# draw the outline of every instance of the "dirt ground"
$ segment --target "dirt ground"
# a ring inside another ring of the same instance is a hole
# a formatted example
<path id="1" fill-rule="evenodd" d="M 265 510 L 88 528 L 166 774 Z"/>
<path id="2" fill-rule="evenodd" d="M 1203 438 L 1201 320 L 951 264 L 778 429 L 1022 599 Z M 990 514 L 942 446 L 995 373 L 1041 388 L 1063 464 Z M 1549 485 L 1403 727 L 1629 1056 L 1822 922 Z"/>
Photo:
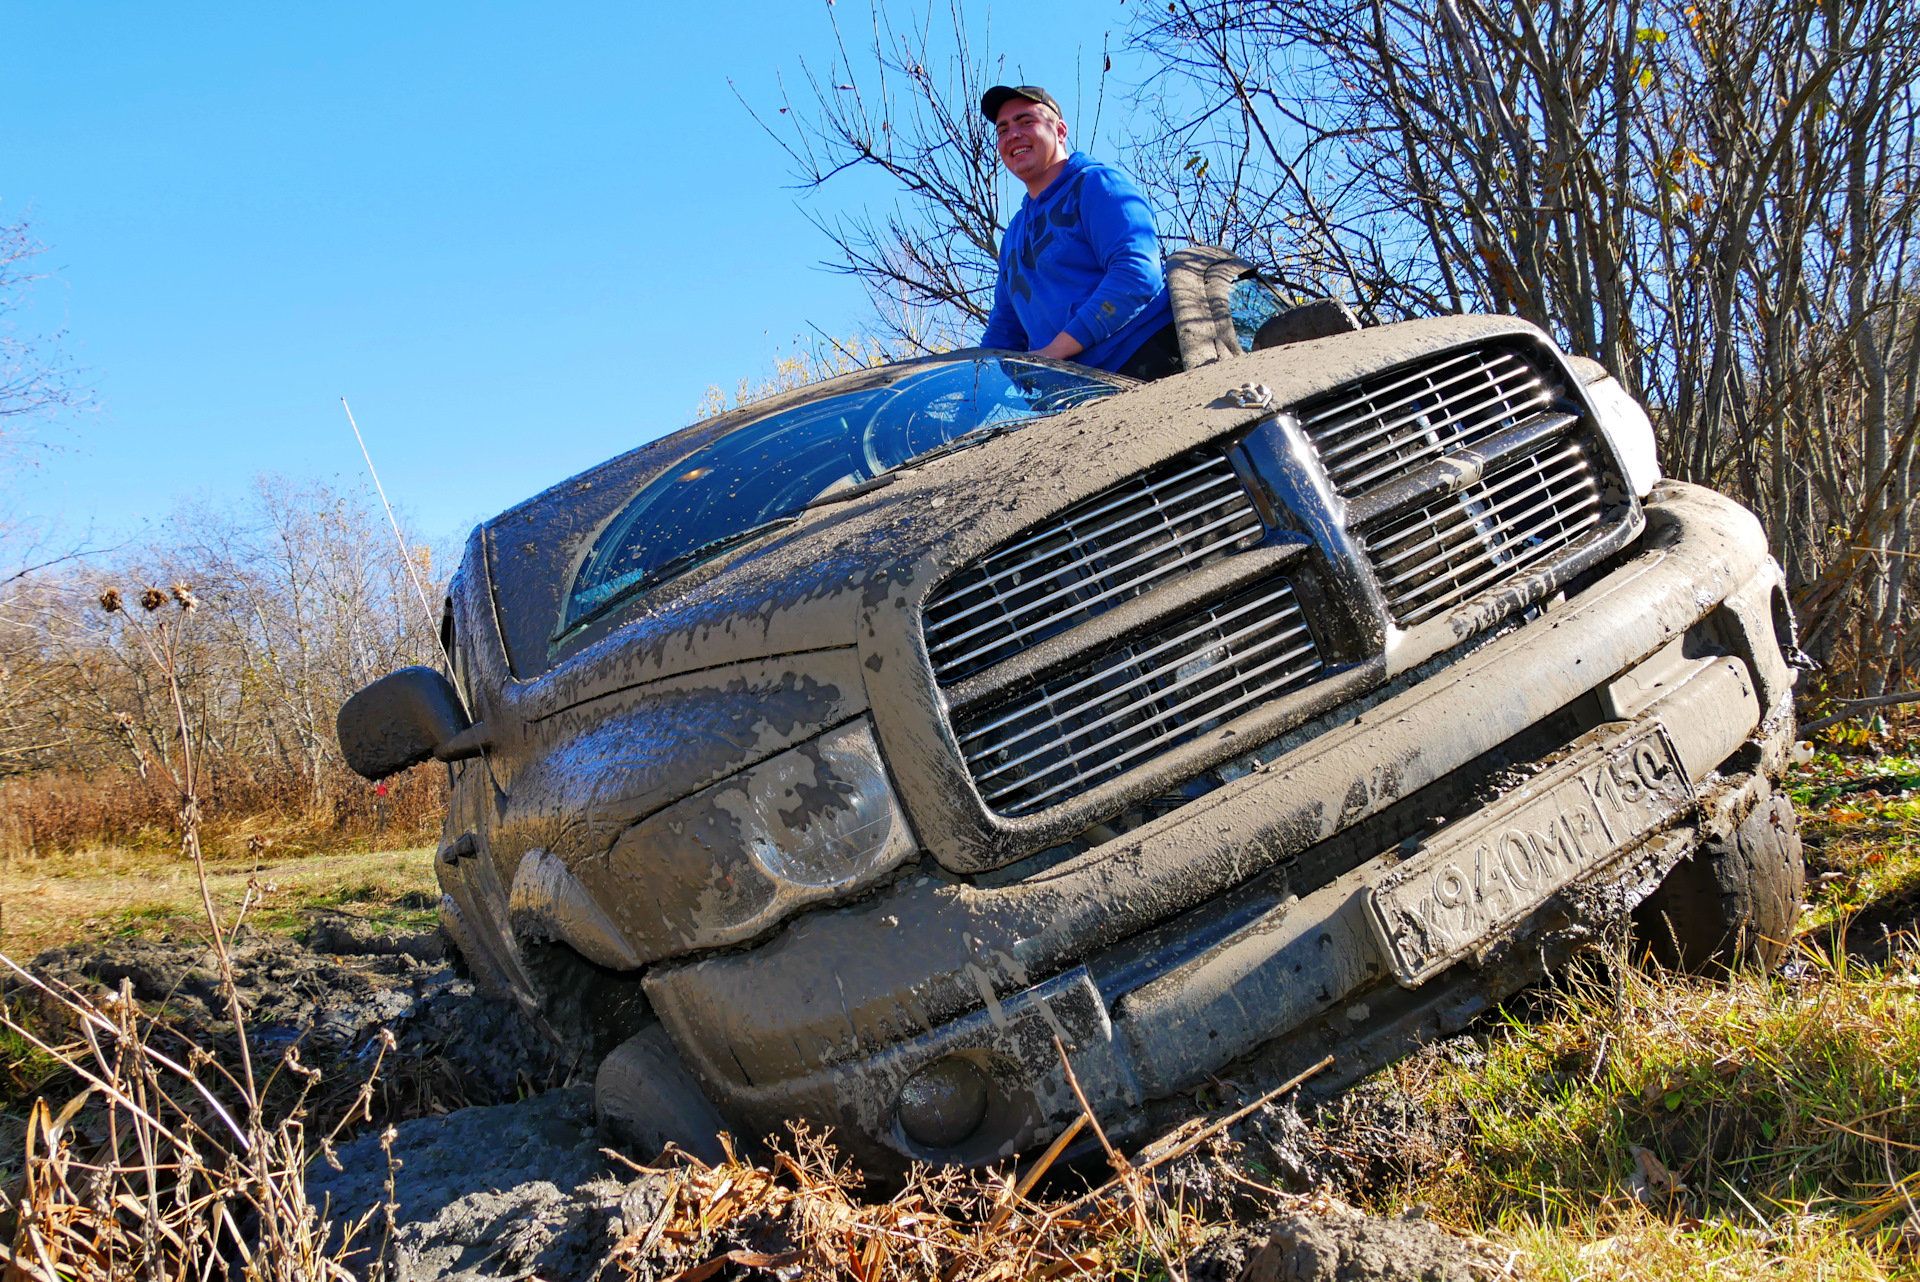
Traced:
<path id="1" fill-rule="evenodd" d="M 1007 1276 L 1167 1277 L 1178 1282 L 1367 1282 L 1503 1278 L 1920 1277 L 1919 1220 L 1904 1198 L 1920 1195 L 1920 1106 L 1907 1100 L 1920 1069 L 1920 953 L 1911 937 L 1920 897 L 1920 808 L 1909 790 L 1857 788 L 1831 764 L 1799 794 L 1812 872 L 1804 949 L 1779 977 L 1720 984 L 1615 978 L 1579 999 L 1544 989 L 1332 1099 L 1291 1098 L 1267 1106 L 1149 1180 L 1163 1222 L 1143 1238 L 1124 1225 L 1086 1228 L 1086 1249 Z M 211 889 L 222 913 L 250 904 L 234 957 L 254 1044 L 275 1052 L 294 1042 L 329 1075 L 315 1121 L 336 1116 L 375 1056 L 383 1028 L 394 1033 L 371 1116 L 308 1167 L 308 1191 L 338 1231 L 361 1222 L 359 1271 L 384 1249 L 396 1277 L 415 1279 L 636 1278 L 798 1276 L 801 1247 L 818 1252 L 824 1222 L 856 1243 L 898 1236 L 929 1212 L 871 1190 L 823 1200 L 793 1194 L 795 1165 L 758 1150 L 719 1170 L 640 1170 L 604 1148 L 591 1109 L 591 1065 L 567 1063 L 515 1008 L 474 991 L 434 928 L 431 851 L 424 849 L 215 864 Z M 0 948 L 101 1001 L 125 983 L 146 1008 L 215 1032 L 225 1027 L 190 864 L 105 852 L 34 867 L 0 866 Z M 1063 1207 L 1110 1173 L 1097 1154 L 1052 1172 L 1033 1197 Z M 20 1172 L 20 1111 L 0 1117 L 0 1191 Z M 1805 1188 L 1768 1200 L 1758 1178 L 1767 1160 L 1805 1170 Z M 990 1179 L 944 1212 L 966 1223 L 1006 1190 Z M 1222 1082 L 1193 1111 L 1222 1110 L 1259 1088 Z M 757 1180 L 788 1192 L 745 1208 L 738 1189 Z M 915 1272 L 862 1272 L 872 1250 L 839 1270 L 871 1282 Z M 1727 1195 L 1709 1178 L 1713 1170 L 1741 1171 Z"/>
<path id="2" fill-rule="evenodd" d="M 254 1047 L 276 1052 L 298 1039 L 305 1061 L 324 1065 L 348 1086 L 371 1058 L 384 1028 L 395 1034 L 382 1077 L 402 1085 L 433 1078 L 428 1097 L 400 1100 L 397 1111 L 416 1114 L 392 1129 L 373 1124 L 308 1167 L 307 1197 L 325 1210 L 338 1239 L 357 1223 L 365 1249 L 351 1263 L 365 1268 L 384 1239 L 398 1277 L 420 1280 L 582 1279 L 601 1275 L 634 1227 L 658 1217 L 676 1177 L 668 1172 L 643 1172 L 604 1149 L 592 1110 L 591 1067 L 562 1063 L 550 1043 L 509 1004 L 487 997 L 459 974 L 434 930 L 384 930 L 360 918 L 316 911 L 306 941 L 243 929 L 232 952 Z M 1246 1282 L 1482 1279 L 1506 1275 L 1484 1249 L 1434 1225 L 1364 1215 L 1339 1202 L 1393 1163 L 1405 1140 L 1388 1100 L 1331 1108 L 1265 1107 L 1236 1130 L 1236 1142 L 1168 1169 L 1162 1178 L 1176 1199 L 1209 1202 L 1242 1224 L 1231 1241 L 1194 1258 L 1194 1278 L 1212 1278 L 1236 1249 L 1257 1265 Z M 126 985 L 142 1003 L 198 1026 L 223 1027 L 213 956 L 198 938 L 134 938 L 51 947 L 34 960 L 33 972 L 102 999 Z M 1321 1217 L 1265 1223 L 1274 1198 L 1248 1195 L 1267 1181 L 1323 1197 Z M 743 1226 L 731 1241 L 764 1254 L 792 1249 L 792 1229 L 771 1221 Z M 688 1263 L 676 1255 L 635 1256 L 629 1248 L 621 1263 L 628 1276 L 664 1280 Z M 20 1136 L 17 1126 L 0 1128 L 0 1182 L 17 1162 Z M 1086 1171 L 1063 1173 L 1059 1189 L 1070 1193 L 1087 1187 Z M 390 1239 L 383 1238 L 388 1179 L 395 1211 Z"/>

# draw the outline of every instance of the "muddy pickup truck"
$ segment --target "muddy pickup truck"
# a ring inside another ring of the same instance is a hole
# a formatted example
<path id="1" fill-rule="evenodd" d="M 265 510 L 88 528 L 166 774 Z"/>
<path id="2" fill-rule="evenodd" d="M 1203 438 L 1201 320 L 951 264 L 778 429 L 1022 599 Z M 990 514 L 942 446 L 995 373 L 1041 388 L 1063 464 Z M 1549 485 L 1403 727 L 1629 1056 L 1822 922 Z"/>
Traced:
<path id="1" fill-rule="evenodd" d="M 1269 1080 L 1332 1054 L 1331 1085 L 1464 1024 L 1588 946 L 1695 969 L 1777 959 L 1797 913 L 1803 873 L 1792 807 L 1773 786 L 1793 742 L 1794 638 L 1781 575 L 1755 517 L 1718 493 L 1660 479 L 1649 418 L 1605 371 L 1511 317 L 1457 316 L 1362 328 L 1330 303 L 1281 314 L 1247 334 L 1244 263 L 1190 249 L 1169 270 L 1186 371 L 1150 385 L 1017 353 L 971 350 L 852 373 L 694 425 L 566 481 L 474 530 L 449 591 L 442 637 L 450 672 L 407 668 L 360 691 L 339 716 L 343 752 L 370 779 L 435 758 L 449 764 L 453 797 L 438 858 L 442 921 L 479 982 L 520 1002 L 596 1079 L 601 1116 L 635 1146 L 713 1152 L 717 1132 L 763 1137 L 803 1119 L 872 1172 L 994 1161 L 1046 1142 L 1081 1112 L 1075 1082 L 1111 1136 L 1136 1136 L 1155 1105 L 1216 1079 Z"/>

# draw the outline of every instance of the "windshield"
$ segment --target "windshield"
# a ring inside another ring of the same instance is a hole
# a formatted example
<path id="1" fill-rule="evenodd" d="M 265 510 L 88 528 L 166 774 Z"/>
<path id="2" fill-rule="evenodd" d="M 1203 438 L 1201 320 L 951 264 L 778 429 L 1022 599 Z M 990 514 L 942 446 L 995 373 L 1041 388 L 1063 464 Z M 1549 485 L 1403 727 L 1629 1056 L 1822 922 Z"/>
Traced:
<path id="1" fill-rule="evenodd" d="M 1001 357 L 959 361 L 914 369 L 888 384 L 807 403 L 742 425 L 688 455 L 642 489 L 603 531 L 577 575 L 555 640 L 620 602 L 754 537 L 790 523 L 810 503 L 928 455 L 967 435 L 1021 424 L 1114 394 L 1119 387 L 1090 377 L 1014 358 Z"/>

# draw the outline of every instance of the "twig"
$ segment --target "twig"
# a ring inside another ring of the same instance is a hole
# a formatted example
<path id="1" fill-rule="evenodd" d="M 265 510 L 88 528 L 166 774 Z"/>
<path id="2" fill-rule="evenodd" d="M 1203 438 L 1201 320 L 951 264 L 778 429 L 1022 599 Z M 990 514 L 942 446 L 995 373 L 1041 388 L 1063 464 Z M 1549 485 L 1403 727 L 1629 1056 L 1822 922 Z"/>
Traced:
<path id="1" fill-rule="evenodd" d="M 1920 691 L 1908 691 L 1899 693 L 1845 701 L 1840 706 L 1840 711 L 1799 726 L 1798 733 L 1803 736 L 1811 734 L 1866 711 L 1882 707 L 1920 702 Z"/>
<path id="2" fill-rule="evenodd" d="M 1026 1197 L 1048 1169 L 1088 1122 L 1090 1115 L 1084 1112 L 1073 1120 L 1020 1179 L 1008 1202 L 995 1212 L 988 1225 L 988 1233 L 998 1230 L 1011 1215 L 1016 1205 Z"/>
<path id="3" fill-rule="evenodd" d="M 1139 1172 L 1147 1171 L 1190 1153 L 1207 1139 L 1243 1119 L 1258 1109 L 1291 1090 L 1334 1063 L 1336 1058 L 1330 1054 L 1317 1063 L 1235 1112 L 1207 1126 L 1188 1139 L 1132 1168 Z M 1117 1181 L 1110 1181 L 1069 1204 L 1065 1209 L 1072 1210 L 1109 1193 Z"/>
<path id="4" fill-rule="evenodd" d="M 1072 1067 L 1060 1037 L 1055 1034 L 1053 1041 L 1069 1085 L 1082 1110 L 1081 1116 L 1090 1123 L 1112 1166 L 1119 1171 L 1130 1169 L 1126 1159 L 1115 1150 L 1094 1114 Z"/>

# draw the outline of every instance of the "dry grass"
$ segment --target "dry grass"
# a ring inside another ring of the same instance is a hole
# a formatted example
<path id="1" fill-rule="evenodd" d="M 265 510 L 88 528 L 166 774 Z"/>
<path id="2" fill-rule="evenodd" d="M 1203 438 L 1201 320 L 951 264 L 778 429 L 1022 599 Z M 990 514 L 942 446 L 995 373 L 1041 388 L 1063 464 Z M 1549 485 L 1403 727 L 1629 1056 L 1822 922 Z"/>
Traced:
<path id="1" fill-rule="evenodd" d="M 432 766 L 415 768 L 389 780 L 386 796 L 336 763 L 323 774 L 318 791 L 308 777 L 289 768 L 238 775 L 219 774 L 205 792 L 197 792 L 200 842 L 211 857 L 239 858 L 265 850 L 285 855 L 425 844 L 436 838 L 446 799 L 445 770 Z M 169 777 L 158 773 L 143 778 L 131 772 L 107 771 L 92 775 L 40 774 L 0 781 L 0 860 L 24 863 L 103 849 L 178 851 L 181 843 L 180 814 L 182 799 Z"/>
<path id="2" fill-rule="evenodd" d="M 31 957 L 47 946 L 128 934 L 158 934 L 205 929 L 200 887 L 192 863 L 177 853 L 141 848 L 107 848 L 78 854 L 0 863 L 0 946 L 14 956 Z M 309 908 L 342 908 L 386 923 L 417 927 L 433 924 L 438 896 L 432 847 L 288 858 L 271 856 L 208 863 L 207 890 L 222 916 L 232 915 L 252 892 L 251 923 L 261 929 L 293 931 L 304 926 Z"/>
<path id="3" fill-rule="evenodd" d="M 128 987 L 98 1007 L 70 988 L 39 980 L 0 957 L 13 978 L 73 1031 L 68 1041 L 50 1040 L 48 1021 L 26 1019 L 12 1006 L 0 1012 L 0 1023 L 11 1037 L 27 1044 L 80 1088 L 57 1109 L 44 1098 L 34 1100 L 22 1129 L 21 1173 L 0 1191 L 0 1261 L 10 1282 L 139 1278 L 205 1278 L 214 1274 L 295 1282 L 352 1277 L 338 1263 L 368 1231 L 373 1210 L 336 1238 L 305 1198 L 305 1170 L 310 1156 L 303 1106 L 320 1077 L 289 1048 L 266 1083 L 257 1082 L 244 1047 L 236 1065 L 143 1013 Z M 265 1098 L 284 1075 L 294 1096 L 287 1106 L 269 1109 Z M 370 1079 L 358 1101 L 363 1111 L 375 1085 Z"/>

